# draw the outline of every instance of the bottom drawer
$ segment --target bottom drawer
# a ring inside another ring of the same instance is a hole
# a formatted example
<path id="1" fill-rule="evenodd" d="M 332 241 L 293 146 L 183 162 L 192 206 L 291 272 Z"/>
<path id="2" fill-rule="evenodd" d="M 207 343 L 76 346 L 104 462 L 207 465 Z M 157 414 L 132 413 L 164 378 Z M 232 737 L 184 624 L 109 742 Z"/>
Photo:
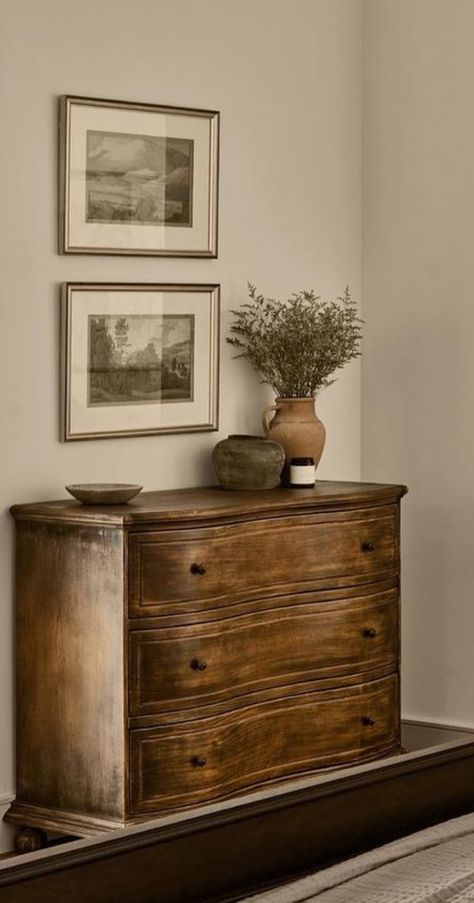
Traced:
<path id="1" fill-rule="evenodd" d="M 199 804 L 235 794 L 265 782 L 292 777 L 314 769 L 354 763 L 396 750 L 399 734 L 398 678 L 394 675 L 384 679 L 343 689 L 315 692 L 246 707 L 235 712 L 186 724 L 130 731 L 130 750 L 131 814 L 152 813 Z"/>

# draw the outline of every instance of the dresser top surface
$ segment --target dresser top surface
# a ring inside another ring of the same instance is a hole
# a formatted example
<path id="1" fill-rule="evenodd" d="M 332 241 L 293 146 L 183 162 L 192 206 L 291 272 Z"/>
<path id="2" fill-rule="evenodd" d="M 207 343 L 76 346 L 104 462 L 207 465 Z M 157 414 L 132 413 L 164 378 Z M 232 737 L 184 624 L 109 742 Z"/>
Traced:
<path id="1" fill-rule="evenodd" d="M 160 523 L 187 520 L 200 520 L 261 515 L 279 515 L 299 511 L 366 506 L 395 503 L 408 491 L 404 485 L 325 481 L 317 481 L 314 489 L 295 489 L 281 488 L 263 491 L 230 491 L 215 487 L 207 487 L 149 492 L 144 492 L 128 503 L 119 505 L 85 505 L 71 499 L 16 505 L 10 510 L 16 519 L 49 521 L 117 526 L 136 525 L 148 523 Z"/>

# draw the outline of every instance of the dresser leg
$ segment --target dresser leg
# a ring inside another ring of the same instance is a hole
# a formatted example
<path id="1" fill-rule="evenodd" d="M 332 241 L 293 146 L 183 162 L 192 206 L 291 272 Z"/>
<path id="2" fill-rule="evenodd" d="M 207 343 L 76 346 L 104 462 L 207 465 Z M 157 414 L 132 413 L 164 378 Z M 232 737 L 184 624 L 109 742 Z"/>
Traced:
<path id="1" fill-rule="evenodd" d="M 14 848 L 16 853 L 30 853 L 41 849 L 47 846 L 47 835 L 41 829 L 22 826 L 16 834 L 14 842 Z"/>

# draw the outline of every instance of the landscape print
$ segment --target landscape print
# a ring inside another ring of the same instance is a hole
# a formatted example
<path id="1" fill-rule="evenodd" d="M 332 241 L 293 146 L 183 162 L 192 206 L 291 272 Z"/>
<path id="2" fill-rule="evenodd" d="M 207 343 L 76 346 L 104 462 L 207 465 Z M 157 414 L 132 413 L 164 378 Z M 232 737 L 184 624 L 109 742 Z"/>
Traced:
<path id="1" fill-rule="evenodd" d="M 98 406 L 189 401 L 193 401 L 194 325 L 194 315 L 102 315 L 89 317 L 88 368 L 88 406 Z"/>
<path id="2" fill-rule="evenodd" d="M 92 223 L 128 223 L 149 225 L 192 226 L 193 140 L 181 138 L 150 136 L 88 130 L 86 148 L 86 221 Z"/>

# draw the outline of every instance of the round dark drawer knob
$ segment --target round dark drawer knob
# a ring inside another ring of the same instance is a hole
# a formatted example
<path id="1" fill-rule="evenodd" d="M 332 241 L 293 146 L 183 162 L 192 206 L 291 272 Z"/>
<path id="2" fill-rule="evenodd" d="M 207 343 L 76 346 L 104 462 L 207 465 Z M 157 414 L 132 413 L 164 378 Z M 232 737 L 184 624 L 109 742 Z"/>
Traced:
<path id="1" fill-rule="evenodd" d="M 207 763 L 207 757 L 203 756 L 193 756 L 191 760 L 191 764 L 194 766 L 199 767 L 204 767 Z"/>
<path id="2" fill-rule="evenodd" d="M 205 574 L 207 569 L 205 565 L 204 564 L 196 563 L 192 563 L 190 568 L 191 572 L 192 573 L 198 575 L 203 575 Z"/>
<path id="3" fill-rule="evenodd" d="M 194 670 L 201 671 L 201 672 L 206 670 L 207 668 L 207 661 L 203 659 L 197 659 L 197 658 L 192 660 L 191 664 L 191 668 Z"/>
<path id="4" fill-rule="evenodd" d="M 375 543 L 372 541 L 364 541 L 362 545 L 362 550 L 365 552 L 373 552 L 375 549 Z"/>
<path id="5" fill-rule="evenodd" d="M 376 629 L 372 627 L 368 627 L 363 630 L 363 635 L 368 638 L 372 638 L 376 637 L 377 633 Z"/>
<path id="6" fill-rule="evenodd" d="M 374 726 L 375 724 L 375 720 L 373 717 L 369 716 L 363 716 L 362 718 L 362 722 L 364 726 Z"/>

